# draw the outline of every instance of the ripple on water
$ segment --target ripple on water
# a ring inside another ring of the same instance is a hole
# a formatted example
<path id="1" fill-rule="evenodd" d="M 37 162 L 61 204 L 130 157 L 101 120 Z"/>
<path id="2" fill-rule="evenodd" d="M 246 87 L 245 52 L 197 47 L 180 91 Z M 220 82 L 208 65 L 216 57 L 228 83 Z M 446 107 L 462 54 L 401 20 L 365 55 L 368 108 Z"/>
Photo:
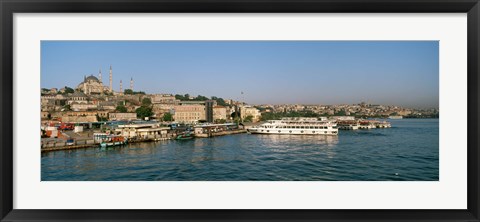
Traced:
<path id="1" fill-rule="evenodd" d="M 154 143 L 129 144 L 125 146 L 108 149 L 82 149 L 71 151 L 61 151 L 42 154 L 42 171 L 41 176 L 43 181 L 66 181 L 85 180 L 98 181 L 109 180 L 142 181 L 146 180 L 167 181 L 292 181 L 300 180 L 309 181 L 390 181 L 439 181 L 438 120 L 412 120 L 406 119 L 392 121 L 393 127 L 389 129 L 380 129 L 349 131 L 341 131 L 338 136 L 268 135 L 235 135 L 186 141 L 165 141 Z"/>

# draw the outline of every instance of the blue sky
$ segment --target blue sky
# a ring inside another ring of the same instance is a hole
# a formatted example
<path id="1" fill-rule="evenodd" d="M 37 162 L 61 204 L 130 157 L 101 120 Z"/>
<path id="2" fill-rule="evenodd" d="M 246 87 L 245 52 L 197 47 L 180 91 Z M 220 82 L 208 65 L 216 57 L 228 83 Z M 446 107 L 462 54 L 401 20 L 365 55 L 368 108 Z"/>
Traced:
<path id="1" fill-rule="evenodd" d="M 438 108 L 439 98 L 439 41 L 41 41 L 41 88 L 76 87 L 83 79 L 84 75 L 98 75 L 98 70 L 102 69 L 104 84 L 108 86 L 108 68 L 113 65 L 113 90 L 119 90 L 119 81 L 123 81 L 124 89 L 128 88 L 130 78 L 135 79 L 134 89 L 152 93 L 165 93 L 216 96 L 228 99 L 242 100 L 252 104 L 279 104 L 283 103 L 306 104 L 351 104 L 363 101 L 378 104 L 387 104 L 425 108 Z"/>

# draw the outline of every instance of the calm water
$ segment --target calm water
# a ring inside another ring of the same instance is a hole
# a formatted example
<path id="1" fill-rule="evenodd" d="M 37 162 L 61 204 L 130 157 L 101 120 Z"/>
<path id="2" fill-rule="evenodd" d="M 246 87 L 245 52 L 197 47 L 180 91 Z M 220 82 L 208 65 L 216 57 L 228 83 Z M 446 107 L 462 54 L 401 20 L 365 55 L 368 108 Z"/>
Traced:
<path id="1" fill-rule="evenodd" d="M 185 141 L 165 141 L 153 143 L 132 144 L 125 146 L 106 149 L 93 148 L 70 151 L 59 151 L 42 154 L 42 181 L 56 181 L 87 180 L 92 181 L 117 180 L 142 181 L 146 180 L 181 181 L 239 181 L 254 180 L 269 181 L 273 180 L 332 181 L 437 180 L 439 179 L 439 130 L 438 119 L 405 119 L 401 120 L 390 120 L 393 128 L 350 131 L 340 131 L 338 137 L 281 135 L 254 135 L 244 134 Z"/>

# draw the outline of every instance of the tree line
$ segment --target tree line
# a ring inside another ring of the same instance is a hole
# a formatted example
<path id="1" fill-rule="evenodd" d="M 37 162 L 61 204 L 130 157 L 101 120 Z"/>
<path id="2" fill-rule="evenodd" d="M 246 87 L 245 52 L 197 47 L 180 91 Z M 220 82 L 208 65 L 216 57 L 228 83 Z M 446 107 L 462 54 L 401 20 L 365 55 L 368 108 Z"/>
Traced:
<path id="1" fill-rule="evenodd" d="M 188 94 L 183 95 L 177 94 L 175 95 L 175 99 L 182 101 L 203 101 L 212 100 L 216 101 L 218 105 L 225 106 L 231 106 L 227 103 L 226 103 L 224 99 L 219 97 L 213 96 L 210 98 L 209 98 L 205 96 L 199 95 L 195 97 L 192 97 Z"/>

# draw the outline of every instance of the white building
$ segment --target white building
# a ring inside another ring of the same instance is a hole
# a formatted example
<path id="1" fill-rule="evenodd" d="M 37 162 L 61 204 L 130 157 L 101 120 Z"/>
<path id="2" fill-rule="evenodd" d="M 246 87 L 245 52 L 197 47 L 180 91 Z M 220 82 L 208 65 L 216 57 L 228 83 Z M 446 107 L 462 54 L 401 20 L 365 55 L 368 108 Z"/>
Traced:
<path id="1" fill-rule="evenodd" d="M 115 130 L 116 133 L 122 136 L 129 138 L 130 138 L 153 139 L 163 137 L 165 137 L 168 132 L 168 130 L 171 128 L 167 127 L 161 127 L 160 124 L 154 123 L 150 123 L 146 124 L 137 124 L 119 125 Z"/>
<path id="2" fill-rule="evenodd" d="M 252 122 L 257 122 L 260 120 L 261 116 L 261 112 L 257 108 L 249 106 L 241 106 L 240 109 L 240 114 L 242 119 L 244 119 L 249 116 L 252 116 Z"/>
<path id="3" fill-rule="evenodd" d="M 137 118 L 137 113 L 109 113 L 109 120 L 136 120 Z"/>

